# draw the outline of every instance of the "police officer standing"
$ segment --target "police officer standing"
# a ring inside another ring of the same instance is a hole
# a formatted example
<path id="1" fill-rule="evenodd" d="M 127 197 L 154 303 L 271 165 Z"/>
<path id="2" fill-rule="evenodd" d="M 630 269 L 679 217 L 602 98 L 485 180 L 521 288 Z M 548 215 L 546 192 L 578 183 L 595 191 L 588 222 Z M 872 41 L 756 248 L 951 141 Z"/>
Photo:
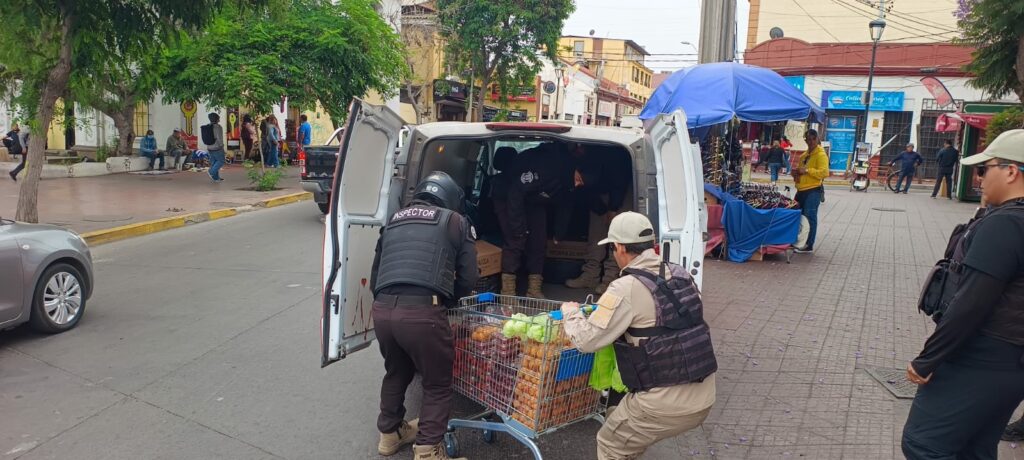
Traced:
<path id="1" fill-rule="evenodd" d="M 394 214 L 378 240 L 371 276 L 371 288 L 375 296 L 372 312 L 376 335 L 385 364 L 386 373 L 382 381 L 380 410 L 377 425 L 381 435 L 378 450 L 384 456 L 394 455 L 405 444 L 413 443 L 414 460 L 448 459 L 442 443 L 449 417 L 452 394 L 454 349 L 453 338 L 445 310 L 461 297 L 470 294 L 478 278 L 474 230 L 462 213 L 464 198 L 462 190 L 445 172 L 431 172 L 417 187 L 411 203 Z M 404 421 L 406 389 L 417 372 L 422 378 L 423 396 L 419 421 Z"/>
<path id="2" fill-rule="evenodd" d="M 678 435 L 699 426 L 708 415 L 715 400 L 715 374 L 717 366 L 708 327 L 703 318 L 701 297 L 693 280 L 683 267 L 662 261 L 654 248 L 655 235 L 650 219 L 638 213 L 625 212 L 612 219 L 607 237 L 598 244 L 611 246 L 612 255 L 624 275 L 611 283 L 588 318 L 581 311 L 578 303 L 562 304 L 565 332 L 581 352 L 592 352 L 614 343 L 616 360 L 623 382 L 630 391 L 614 410 L 610 410 L 597 436 L 597 458 L 602 459 L 635 459 L 656 442 Z"/>
<path id="3" fill-rule="evenodd" d="M 945 308 L 934 332 L 927 340 L 921 354 L 907 366 L 908 380 L 919 385 L 903 434 L 902 449 L 908 460 L 949 458 L 996 459 L 999 439 L 1014 410 L 1024 398 L 1024 238 L 1024 138 L 1024 128 L 1004 132 L 991 142 L 984 152 L 961 160 L 964 166 L 973 166 L 981 181 L 984 202 L 991 204 L 981 217 L 954 231 L 950 244 L 953 249 L 948 271 L 952 283 L 942 289 L 953 293 Z M 924 298 L 930 298 L 930 289 L 926 289 Z"/>

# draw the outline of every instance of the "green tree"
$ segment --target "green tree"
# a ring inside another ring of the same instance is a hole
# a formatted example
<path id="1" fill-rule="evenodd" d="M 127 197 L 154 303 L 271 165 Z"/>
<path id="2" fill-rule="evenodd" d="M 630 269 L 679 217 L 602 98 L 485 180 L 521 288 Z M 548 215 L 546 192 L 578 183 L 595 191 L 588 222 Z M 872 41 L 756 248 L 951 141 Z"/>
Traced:
<path id="1" fill-rule="evenodd" d="M 1024 110 L 1017 107 L 1013 107 L 994 115 L 992 119 L 987 126 L 986 130 L 985 145 L 989 144 L 1002 133 L 1008 130 L 1024 128 Z"/>
<path id="2" fill-rule="evenodd" d="M 168 64 L 163 81 L 165 97 L 176 100 L 204 100 L 215 106 L 248 106 L 265 113 L 284 96 L 298 106 L 311 107 L 319 102 L 337 125 L 353 97 L 362 97 L 371 89 L 387 96 L 395 94 L 404 75 L 403 48 L 398 36 L 378 14 L 373 0 L 290 0 L 275 13 L 255 14 L 226 11 L 199 35 L 182 38 L 180 46 L 172 47 L 167 54 Z"/>
<path id="3" fill-rule="evenodd" d="M 961 0 L 957 14 L 963 35 L 957 42 L 976 47 L 972 61 L 965 68 L 975 76 L 968 83 L 974 87 L 986 91 L 994 97 L 1000 97 L 1013 92 L 1024 102 L 1024 2 L 1017 0 L 977 0 L 969 1 Z"/>
<path id="4" fill-rule="evenodd" d="M 204 25 L 225 0 L 37 0 L 5 0 L 0 3 L 0 17 L 4 18 L 0 31 L 0 82 L 5 89 L 18 91 L 13 100 L 21 117 L 34 133 L 28 147 L 29 172 L 21 185 L 16 219 L 29 222 L 38 222 L 38 185 L 44 160 L 46 133 L 52 120 L 57 99 L 68 94 L 73 72 L 83 70 L 75 63 L 87 62 L 98 63 L 131 50 L 156 46 L 175 30 L 188 29 Z M 254 3 L 260 0 L 233 0 L 240 4 L 244 1 Z"/>
<path id="5" fill-rule="evenodd" d="M 473 117 L 476 122 L 480 120 L 488 87 L 495 82 L 505 103 L 510 95 L 518 93 L 524 86 L 531 85 L 541 65 L 541 55 L 553 61 L 557 58 L 557 45 L 564 22 L 575 8 L 572 0 L 437 0 L 441 33 L 446 42 L 446 58 L 449 66 L 457 73 L 469 76 L 470 85 L 478 78 L 484 90 L 475 95 L 478 109 Z"/>

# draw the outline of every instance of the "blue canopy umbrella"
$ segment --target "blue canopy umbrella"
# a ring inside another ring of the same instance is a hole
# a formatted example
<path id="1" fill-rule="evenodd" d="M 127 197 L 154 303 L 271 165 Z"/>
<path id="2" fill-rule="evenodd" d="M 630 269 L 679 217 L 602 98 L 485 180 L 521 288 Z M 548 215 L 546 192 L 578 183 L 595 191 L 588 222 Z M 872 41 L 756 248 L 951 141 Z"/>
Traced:
<path id="1" fill-rule="evenodd" d="M 652 119 L 661 114 L 683 109 L 687 116 L 687 126 L 691 129 L 709 126 L 729 121 L 736 117 L 743 121 L 764 122 L 810 119 L 819 122 L 824 122 L 824 110 L 773 70 L 755 66 L 730 62 L 697 65 L 677 71 L 665 80 L 654 92 L 639 116 L 642 120 Z"/>

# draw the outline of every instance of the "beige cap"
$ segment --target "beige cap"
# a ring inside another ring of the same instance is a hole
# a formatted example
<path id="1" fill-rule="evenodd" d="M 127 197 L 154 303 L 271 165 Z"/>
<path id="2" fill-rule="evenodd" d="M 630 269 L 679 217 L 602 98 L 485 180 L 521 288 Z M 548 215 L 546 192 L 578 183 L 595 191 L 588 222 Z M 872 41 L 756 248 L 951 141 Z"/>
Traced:
<path id="1" fill-rule="evenodd" d="M 961 159 L 961 164 L 970 166 L 980 164 L 993 159 L 1002 159 L 1020 163 L 1024 163 L 1024 129 L 1012 129 L 1002 133 L 988 145 L 984 152 Z"/>
<path id="2" fill-rule="evenodd" d="M 625 212 L 616 216 L 610 223 L 608 237 L 600 241 L 598 245 L 605 245 L 610 243 L 629 244 L 649 242 L 656 240 L 653 227 L 649 219 L 642 214 L 634 212 Z"/>

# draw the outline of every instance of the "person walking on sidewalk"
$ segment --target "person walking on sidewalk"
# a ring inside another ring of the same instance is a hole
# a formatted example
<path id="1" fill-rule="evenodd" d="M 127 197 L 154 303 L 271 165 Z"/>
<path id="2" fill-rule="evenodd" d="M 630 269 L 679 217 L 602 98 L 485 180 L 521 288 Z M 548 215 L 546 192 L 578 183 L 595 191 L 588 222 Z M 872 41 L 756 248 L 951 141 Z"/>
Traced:
<path id="1" fill-rule="evenodd" d="M 931 197 L 935 198 L 939 192 L 943 181 L 946 183 L 946 197 L 951 200 L 953 187 L 952 178 L 956 164 L 959 159 L 959 153 L 953 146 L 952 140 L 944 140 L 944 147 L 937 152 L 938 175 Z"/>
<path id="2" fill-rule="evenodd" d="M 267 143 L 264 158 L 264 163 L 266 166 L 275 168 L 280 166 L 280 155 L 279 151 L 280 135 L 276 116 L 271 115 L 267 121 Z"/>
<path id="3" fill-rule="evenodd" d="M 182 155 L 188 151 L 187 143 L 181 137 L 182 130 L 176 127 L 166 141 L 165 146 L 166 154 L 174 158 L 173 169 L 178 169 Z M 186 154 L 186 161 L 188 158 Z"/>
<path id="4" fill-rule="evenodd" d="M 298 130 L 297 143 L 300 149 L 303 149 L 311 144 L 312 129 L 311 125 L 308 121 L 307 115 L 303 114 L 300 117 L 300 125 Z"/>
<path id="5" fill-rule="evenodd" d="M 219 123 L 220 115 L 212 111 L 208 116 L 210 123 L 201 127 L 203 141 L 208 147 L 208 153 L 210 158 L 211 164 L 209 171 L 209 175 L 214 182 L 219 182 L 223 181 L 219 173 L 225 163 L 224 138 L 224 133 L 223 128 Z"/>
<path id="6" fill-rule="evenodd" d="M 625 212 L 612 219 L 607 237 L 598 244 L 610 246 L 617 265 L 622 268 L 623 276 L 612 282 L 589 317 L 584 316 L 578 303 L 566 303 L 561 306 L 564 331 L 580 352 L 592 353 L 609 345 L 614 345 L 616 362 L 624 385 L 630 390 L 617 405 L 608 410 L 606 420 L 597 435 L 597 458 L 601 460 L 638 458 L 653 444 L 696 428 L 706 419 L 715 401 L 717 364 L 707 323 L 703 320 L 703 306 L 698 288 L 684 267 L 663 261 L 655 249 L 654 227 L 646 216 L 633 212 Z"/>
<path id="7" fill-rule="evenodd" d="M 243 157 L 246 160 L 251 160 L 253 149 L 256 139 L 256 128 L 252 116 L 248 113 L 243 115 L 243 122 L 241 132 L 241 140 L 244 148 Z"/>
<path id="8" fill-rule="evenodd" d="M 907 194 L 916 172 L 916 167 L 924 162 L 924 158 L 914 150 L 915 145 L 911 143 L 906 146 L 905 151 L 900 154 L 890 163 L 890 167 L 894 166 L 896 163 L 900 163 L 900 169 L 896 189 L 893 193 L 901 193 L 901 187 L 903 194 Z M 906 186 L 902 185 L 906 179 Z"/>
<path id="9" fill-rule="evenodd" d="M 981 179 L 982 200 L 992 205 L 979 212 L 980 216 L 954 230 L 946 254 L 949 264 L 947 280 L 936 290 L 930 282 L 922 297 L 922 305 L 934 309 L 925 313 L 939 315 L 935 330 L 925 343 L 922 352 L 907 366 L 907 379 L 919 386 L 903 431 L 902 451 L 909 460 L 966 458 L 996 460 L 1000 438 L 1014 411 L 1024 399 L 1024 290 L 1024 240 L 1018 236 L 1024 234 L 1024 128 L 1004 132 L 991 142 L 984 152 L 961 160 L 961 164 L 975 167 Z M 931 301 L 937 297 L 945 298 L 951 292 L 950 300 Z"/>
<path id="10" fill-rule="evenodd" d="M 27 157 L 27 145 L 22 142 L 21 130 L 17 124 L 13 124 L 11 131 L 8 132 L 3 139 L 3 144 L 11 155 L 21 155 L 20 164 L 8 173 L 12 180 L 17 181 L 17 175 L 25 168 Z"/>
<path id="11" fill-rule="evenodd" d="M 820 206 L 824 199 L 824 190 L 823 183 L 829 174 L 829 160 L 820 144 L 817 131 L 813 129 L 808 129 L 804 136 L 808 148 L 797 160 L 797 167 L 791 171 L 797 188 L 796 201 L 801 205 L 801 214 L 809 220 L 809 232 L 806 244 L 794 250 L 799 253 L 813 253 L 815 244 L 818 225 L 818 213 Z"/>
<path id="12" fill-rule="evenodd" d="M 153 171 L 157 159 L 159 159 L 159 170 L 165 170 L 165 163 L 164 154 L 159 151 L 157 145 L 153 130 L 147 130 L 146 134 L 140 141 L 140 152 L 142 156 L 149 159 L 149 165 L 146 171 Z"/>
<path id="13" fill-rule="evenodd" d="M 776 185 L 778 181 L 779 172 L 783 165 L 785 155 L 785 151 L 781 146 L 780 141 L 776 140 L 772 144 L 765 159 L 769 170 L 772 185 Z"/>
<path id="14" fill-rule="evenodd" d="M 462 190 L 447 173 L 435 171 L 430 173 L 415 189 L 412 203 L 394 214 L 378 239 L 370 280 L 370 287 L 375 296 L 372 309 L 372 317 L 386 372 L 381 385 L 380 413 L 377 422 L 380 438 L 378 453 L 385 456 L 393 455 L 404 445 L 413 443 L 414 460 L 448 460 L 443 442 L 450 414 L 453 389 L 454 342 L 445 308 L 471 292 L 479 277 L 475 245 L 475 232 L 463 214 L 464 198 Z M 423 393 L 419 421 L 404 421 L 406 390 L 418 372 L 421 378 Z"/>

